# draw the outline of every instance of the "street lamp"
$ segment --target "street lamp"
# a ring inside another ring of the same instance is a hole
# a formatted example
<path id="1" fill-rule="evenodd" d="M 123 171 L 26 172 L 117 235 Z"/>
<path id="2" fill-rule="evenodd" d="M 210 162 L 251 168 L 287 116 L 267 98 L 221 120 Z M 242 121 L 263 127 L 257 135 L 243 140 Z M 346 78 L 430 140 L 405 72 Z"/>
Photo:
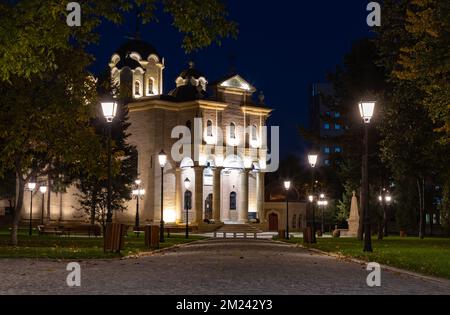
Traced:
<path id="1" fill-rule="evenodd" d="M 189 179 L 187 177 L 184 182 L 185 190 L 185 198 L 184 202 L 185 206 L 186 224 L 186 239 L 190 238 L 189 237 L 189 204 L 188 206 L 189 191 L 191 183 Z"/>
<path id="2" fill-rule="evenodd" d="M 318 202 L 317 202 L 319 207 L 321 208 L 321 226 L 322 234 L 326 233 L 325 232 L 324 225 L 324 208 L 328 206 L 328 202 L 329 201 L 325 200 L 325 196 L 324 194 L 320 194 L 320 198 Z"/>
<path id="3" fill-rule="evenodd" d="M 318 155 L 316 154 L 309 154 L 308 157 L 308 161 L 311 167 L 311 194 L 310 199 L 312 211 L 312 236 L 311 241 L 312 243 L 316 243 L 315 220 L 315 215 L 314 196 L 314 171 L 318 161 Z"/>
<path id="4" fill-rule="evenodd" d="M 368 168 L 368 135 L 369 125 L 373 116 L 376 102 L 370 101 L 371 102 L 364 101 L 359 102 L 359 109 L 361 117 L 364 122 L 364 151 L 362 165 L 362 209 L 364 216 L 364 252 L 373 252 L 372 246 L 371 235 L 370 217 L 369 202 L 369 182 L 368 177 L 369 173 Z"/>
<path id="5" fill-rule="evenodd" d="M 392 198 L 389 192 L 385 189 L 384 188 L 378 199 L 381 204 L 383 208 L 383 230 L 384 230 L 382 234 L 379 233 L 379 237 L 380 239 L 383 235 L 386 237 L 388 236 L 387 223 L 387 205 L 391 203 L 392 202 Z"/>
<path id="6" fill-rule="evenodd" d="M 27 185 L 28 189 L 30 192 L 30 209 L 29 226 L 29 235 L 31 238 L 32 234 L 32 214 L 33 208 L 32 204 L 33 200 L 33 193 L 36 188 L 36 184 L 34 181 L 30 181 Z"/>
<path id="7" fill-rule="evenodd" d="M 163 198 L 164 178 L 164 168 L 167 162 L 167 156 L 163 150 L 159 153 L 158 157 L 161 170 L 161 203 L 161 207 L 160 212 L 161 210 L 160 227 L 160 242 L 164 242 L 164 217 L 163 202 Z"/>
<path id="8" fill-rule="evenodd" d="M 289 236 L 289 200 L 288 198 L 289 192 L 291 185 L 291 181 L 284 181 L 284 187 L 286 191 L 286 238 L 288 241 L 290 237 Z"/>
<path id="9" fill-rule="evenodd" d="M 115 101 L 106 100 L 101 102 L 102 111 L 107 123 L 107 144 L 108 166 L 108 172 L 107 207 L 107 216 L 106 223 L 112 223 L 112 186 L 111 163 L 111 133 L 112 123 L 116 117 L 118 105 Z"/>
<path id="10" fill-rule="evenodd" d="M 41 185 L 39 189 L 42 195 L 42 199 L 41 216 L 41 225 L 44 225 L 44 217 L 45 199 L 45 194 L 46 194 L 48 189 L 47 186 L 43 185 L 42 187 Z"/>
<path id="11" fill-rule="evenodd" d="M 141 198 L 142 200 L 145 194 L 145 190 L 140 188 L 141 183 L 142 183 L 140 179 L 136 179 L 138 180 L 135 180 L 136 188 L 132 193 L 133 196 L 136 200 L 136 208 L 135 225 L 135 229 L 137 232 L 140 226 L 139 204 Z"/>

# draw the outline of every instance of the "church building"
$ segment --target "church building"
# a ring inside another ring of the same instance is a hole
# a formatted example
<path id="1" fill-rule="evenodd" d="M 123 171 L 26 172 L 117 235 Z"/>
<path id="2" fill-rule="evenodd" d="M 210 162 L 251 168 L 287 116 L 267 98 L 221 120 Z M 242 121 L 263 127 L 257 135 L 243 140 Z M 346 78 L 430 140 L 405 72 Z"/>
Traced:
<path id="1" fill-rule="evenodd" d="M 134 225 L 137 207 L 136 198 L 139 198 L 139 209 L 140 225 L 159 224 L 162 218 L 167 225 L 183 225 L 187 222 L 202 231 L 226 224 L 244 224 L 250 222 L 257 223 L 261 230 L 278 231 L 289 221 L 292 230 L 304 228 L 305 205 L 300 203 L 292 204 L 287 221 L 284 202 L 265 203 L 265 176 L 270 158 L 268 151 L 266 122 L 272 111 L 264 102 L 263 93 L 256 94 L 256 88 L 237 73 L 212 82 L 192 62 L 175 78 L 171 90 L 163 86 L 165 60 L 153 46 L 140 40 L 130 40 L 121 46 L 112 56 L 109 64 L 112 83 L 121 89 L 126 88 L 131 95 L 131 102 L 127 104 L 129 111 L 129 143 L 138 149 L 138 176 L 134 190 L 137 194 L 126 205 L 127 211 L 114 213 L 113 221 Z M 64 193 L 34 193 L 33 223 L 46 222 L 51 224 L 88 223 L 91 219 L 79 209 L 78 190 L 73 185 Z M 30 213 L 30 199 L 24 198 L 23 222 L 28 222 Z M 167 158 L 163 169 L 158 159 L 163 151 Z M 48 207 L 41 206 L 43 197 Z"/>

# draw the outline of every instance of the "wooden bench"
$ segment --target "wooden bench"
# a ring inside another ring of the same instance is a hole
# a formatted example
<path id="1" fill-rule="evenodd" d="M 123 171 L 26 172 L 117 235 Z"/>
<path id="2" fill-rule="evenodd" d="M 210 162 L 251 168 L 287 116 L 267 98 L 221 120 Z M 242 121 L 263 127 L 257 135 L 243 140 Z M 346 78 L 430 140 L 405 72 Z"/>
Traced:
<path id="1" fill-rule="evenodd" d="M 39 235 L 62 235 L 64 232 L 59 226 L 49 225 L 38 225 L 37 227 Z"/>
<path id="2" fill-rule="evenodd" d="M 70 225 L 68 226 L 63 226 L 62 231 L 63 229 L 63 233 L 69 236 L 74 235 L 88 235 L 89 237 L 93 236 L 97 237 L 102 235 L 102 230 L 100 226 L 96 225 Z"/>

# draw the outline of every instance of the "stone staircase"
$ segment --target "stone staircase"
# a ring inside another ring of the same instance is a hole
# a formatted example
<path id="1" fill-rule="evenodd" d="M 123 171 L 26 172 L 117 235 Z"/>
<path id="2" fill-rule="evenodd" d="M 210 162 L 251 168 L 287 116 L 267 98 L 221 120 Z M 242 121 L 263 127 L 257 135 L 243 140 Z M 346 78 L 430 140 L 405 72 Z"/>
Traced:
<path id="1" fill-rule="evenodd" d="M 231 237 L 236 238 L 257 238 L 257 234 L 262 233 L 262 231 L 255 227 L 249 224 L 226 224 L 214 232 L 214 237 L 217 238 L 227 238 Z"/>

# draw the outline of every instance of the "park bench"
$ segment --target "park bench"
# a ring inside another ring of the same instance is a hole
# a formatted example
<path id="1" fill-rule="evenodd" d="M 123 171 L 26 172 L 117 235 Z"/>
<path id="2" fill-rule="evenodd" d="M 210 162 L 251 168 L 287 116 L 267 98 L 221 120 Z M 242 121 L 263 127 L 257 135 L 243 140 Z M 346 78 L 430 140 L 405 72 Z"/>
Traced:
<path id="1" fill-rule="evenodd" d="M 38 225 L 37 227 L 39 235 L 62 235 L 64 232 L 61 228 L 60 226 L 50 225 Z"/>
<path id="2" fill-rule="evenodd" d="M 72 235 L 88 235 L 89 237 L 93 236 L 97 237 L 102 235 L 102 231 L 101 227 L 97 225 L 92 225 L 84 224 L 82 225 L 67 225 L 62 227 L 63 233 L 70 237 Z"/>

